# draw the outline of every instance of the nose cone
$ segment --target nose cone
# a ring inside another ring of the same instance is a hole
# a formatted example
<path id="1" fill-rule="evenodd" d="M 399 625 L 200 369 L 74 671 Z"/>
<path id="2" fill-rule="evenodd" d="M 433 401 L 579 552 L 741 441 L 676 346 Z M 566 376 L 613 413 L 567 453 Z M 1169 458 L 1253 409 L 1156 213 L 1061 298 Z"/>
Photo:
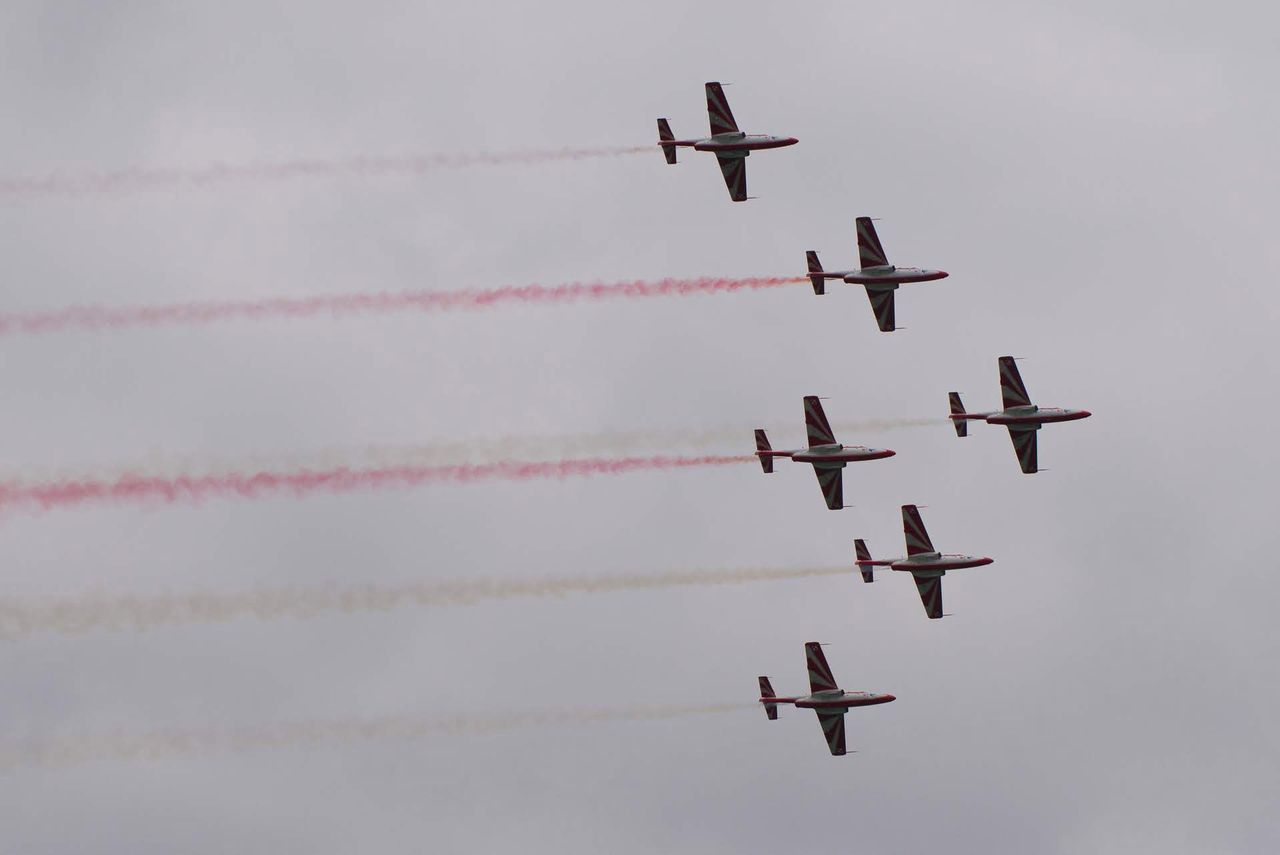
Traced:
<path id="1" fill-rule="evenodd" d="M 977 566 L 985 566 L 994 563 L 994 559 L 989 557 L 980 557 L 979 561 Z"/>
<path id="2" fill-rule="evenodd" d="M 896 700 L 896 696 L 892 694 L 885 694 L 884 697 L 884 702 L 892 702 Z"/>
<path id="3" fill-rule="evenodd" d="M 1082 410 L 1081 413 L 1080 418 L 1086 418 L 1091 417 L 1092 413 L 1086 410 Z"/>
<path id="4" fill-rule="evenodd" d="M 788 146 L 796 144 L 800 141 L 794 137 L 785 137 L 784 140 L 784 144 Z"/>
<path id="5" fill-rule="evenodd" d="M 891 457 L 896 456 L 896 451 L 889 449 L 883 449 L 880 453 L 882 457 L 887 458 Z"/>

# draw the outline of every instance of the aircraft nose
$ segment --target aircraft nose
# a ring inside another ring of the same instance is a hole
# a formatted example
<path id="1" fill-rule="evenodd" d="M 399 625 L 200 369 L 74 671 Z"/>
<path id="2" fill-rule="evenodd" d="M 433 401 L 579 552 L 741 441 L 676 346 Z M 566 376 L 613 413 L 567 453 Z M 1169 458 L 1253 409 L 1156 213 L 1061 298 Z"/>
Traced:
<path id="1" fill-rule="evenodd" d="M 889 449 L 884 449 L 882 453 L 884 457 L 888 458 L 889 457 L 896 456 L 896 451 Z"/>
<path id="2" fill-rule="evenodd" d="M 1086 418 L 1091 416 L 1092 414 L 1091 412 L 1086 410 L 1082 410 L 1082 418 Z"/>
<path id="3" fill-rule="evenodd" d="M 892 694 L 885 694 L 885 702 L 891 702 L 896 700 L 896 696 Z"/>
<path id="4" fill-rule="evenodd" d="M 786 137 L 785 141 L 787 145 L 792 145 L 797 144 L 799 140 L 794 137 Z"/>

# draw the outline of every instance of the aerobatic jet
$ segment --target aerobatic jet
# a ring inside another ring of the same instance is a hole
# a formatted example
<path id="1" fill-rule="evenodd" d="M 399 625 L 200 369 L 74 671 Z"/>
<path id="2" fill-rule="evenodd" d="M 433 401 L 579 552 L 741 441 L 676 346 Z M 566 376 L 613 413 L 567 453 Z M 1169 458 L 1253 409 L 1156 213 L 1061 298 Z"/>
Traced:
<path id="1" fill-rule="evenodd" d="M 994 562 L 992 558 L 953 554 L 943 554 L 935 551 L 916 505 L 905 505 L 901 507 L 907 554 L 905 558 L 873 560 L 863 539 L 855 539 L 856 562 L 865 583 L 874 582 L 874 567 L 884 566 L 896 571 L 904 571 L 912 574 L 926 612 L 930 619 L 938 619 L 944 616 L 942 598 L 941 579 L 947 571 L 988 565 Z"/>
<path id="2" fill-rule="evenodd" d="M 843 508 L 842 470 L 848 463 L 887 458 L 896 455 L 894 450 L 842 445 L 836 440 L 817 396 L 807 396 L 803 399 L 809 448 L 798 450 L 773 450 L 763 429 L 755 429 L 756 454 L 765 473 L 772 473 L 774 458 L 785 457 L 795 462 L 812 464 L 828 508 L 835 510 Z"/>
<path id="3" fill-rule="evenodd" d="M 857 217 L 856 222 L 857 239 L 861 268 L 857 270 L 824 271 L 816 251 L 811 250 L 806 253 L 808 274 L 816 295 L 825 294 L 825 279 L 840 279 L 845 282 L 864 286 L 880 330 L 886 332 L 895 331 L 895 292 L 901 284 L 932 281 L 945 278 L 949 275 L 946 271 L 895 266 L 889 263 L 870 217 Z"/>
<path id="4" fill-rule="evenodd" d="M 832 755 L 841 756 L 846 754 L 844 717 L 850 708 L 882 704 L 897 700 L 893 694 L 869 692 L 851 692 L 838 688 L 819 643 L 809 641 L 805 646 L 811 695 L 796 697 L 777 697 L 767 676 L 759 676 L 760 703 L 764 705 L 769 720 L 777 720 L 777 707 L 781 704 L 791 704 L 798 708 L 815 710 Z"/>
<path id="5" fill-rule="evenodd" d="M 691 147 L 697 151 L 713 152 L 716 156 L 732 201 L 748 200 L 746 185 L 745 160 L 752 151 L 790 146 L 798 142 L 797 138 L 766 135 L 749 135 L 740 131 L 727 102 L 721 83 L 708 81 L 705 85 L 711 137 L 676 140 L 666 117 L 658 119 L 659 143 L 669 164 L 677 163 L 677 147 Z"/>
<path id="6" fill-rule="evenodd" d="M 982 420 L 990 424 L 1007 426 L 1022 471 L 1028 475 L 1038 472 L 1037 449 L 1037 433 L 1044 424 L 1084 419 L 1091 415 L 1090 411 L 1035 406 L 1031 402 L 1012 356 L 1003 356 L 998 359 L 1003 407 L 1001 411 L 977 413 L 966 412 L 958 392 L 949 392 L 950 417 L 958 437 L 967 437 L 967 421 Z"/>

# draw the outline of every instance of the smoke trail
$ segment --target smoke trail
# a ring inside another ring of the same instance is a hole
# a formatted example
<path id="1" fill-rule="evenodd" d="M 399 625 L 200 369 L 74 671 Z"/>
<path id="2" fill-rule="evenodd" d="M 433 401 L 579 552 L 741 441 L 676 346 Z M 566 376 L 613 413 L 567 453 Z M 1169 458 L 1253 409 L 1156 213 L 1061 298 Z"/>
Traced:
<path id="1" fill-rule="evenodd" d="M 472 713 L 440 716 L 406 715 L 358 719 L 300 720 L 259 727 L 224 729 L 160 730 L 131 734 L 122 732 L 74 735 L 43 740 L 11 740 L 0 744 L 0 772 L 26 767 L 63 768 L 108 761 L 151 761 L 174 757 L 236 754 L 260 750 L 296 747 L 321 748 L 374 741 L 419 740 L 436 735 L 450 736 L 497 733 L 530 728 L 573 727 L 595 724 L 656 721 L 745 710 L 755 706 L 741 703 L 696 705 L 646 706 L 582 709 L 507 710 L 491 714 Z"/>
<path id="2" fill-rule="evenodd" d="M 35 334 L 79 330 L 107 330 L 187 324 L 204 324 L 237 319 L 304 318 L 322 315 L 338 317 L 358 314 L 479 310 L 510 303 L 557 304 L 611 299 L 701 295 L 773 288 L 803 281 L 803 277 L 709 277 L 586 283 L 578 282 L 549 286 L 536 284 L 475 290 L 351 293 L 309 297 L 165 304 L 135 307 L 75 306 L 46 312 L 0 315 L 0 335 Z"/>
<path id="3" fill-rule="evenodd" d="M 296 159 L 272 162 L 231 164 L 217 163 L 202 167 L 148 169 L 134 168 L 105 172 L 55 173 L 41 177 L 0 177 L 0 198 L 33 198 L 55 196 L 111 195 L 173 189 L 196 189 L 225 184 L 273 182 L 321 178 L 353 177 L 364 178 L 419 176 L 434 171 L 481 166 L 527 165 L 551 162 L 618 157 L 654 152 L 655 147 L 646 145 L 572 148 L 463 154 L 436 154 L 378 157 L 362 156 L 333 159 Z"/>
<path id="4" fill-rule="evenodd" d="M 397 466 L 442 466 L 464 460 L 471 463 L 494 463 L 510 459 L 539 460 L 666 451 L 705 452 L 752 448 L 751 424 L 721 425 L 708 427 L 597 431 L 588 433 L 480 437 L 463 441 L 438 440 L 424 443 L 354 447 L 337 446 L 232 458 L 197 454 L 156 453 L 148 457 L 125 462 L 71 461 L 53 466 L 26 466 L 0 470 L 0 485 L 18 486 L 40 482 L 91 480 L 119 480 L 127 476 L 159 478 L 181 472 L 190 477 L 202 477 L 269 468 L 289 470 L 342 468 L 379 469 Z M 837 422 L 833 426 L 839 437 L 863 442 L 866 435 L 895 430 L 950 425 L 943 416 Z M 800 437 L 793 423 L 769 434 L 774 438 Z"/>
<path id="5" fill-rule="evenodd" d="M 43 631 L 75 636 L 90 632 L 128 629 L 140 631 L 203 623 L 219 623 L 245 618 L 268 620 L 288 618 L 305 619 L 327 614 L 351 614 L 388 611 L 408 607 L 470 606 L 484 601 L 660 589 L 693 586 L 719 586 L 851 574 L 850 567 L 709 569 L 656 573 L 558 577 L 537 579 L 490 579 L 393 585 L 367 584 L 347 587 L 295 586 L 258 589 L 232 593 L 203 592 L 146 596 L 109 596 L 101 593 L 37 600 L 0 599 L 0 638 L 18 640 Z"/>
<path id="6" fill-rule="evenodd" d="M 520 481 L 725 465 L 753 461 L 753 455 L 689 457 L 659 456 L 647 457 L 595 458 L 534 462 L 507 460 L 491 463 L 426 466 L 403 465 L 384 468 L 356 469 L 344 466 L 325 470 L 265 471 L 208 476 L 146 477 L 127 475 L 112 481 L 86 479 L 28 484 L 0 484 L 0 511 L 7 507 L 33 507 L 50 510 L 94 503 L 142 502 L 157 501 L 168 504 L 222 497 L 257 498 L 281 493 L 301 497 L 319 493 L 339 494 L 357 491 L 443 483 L 462 484 L 493 480 Z"/>

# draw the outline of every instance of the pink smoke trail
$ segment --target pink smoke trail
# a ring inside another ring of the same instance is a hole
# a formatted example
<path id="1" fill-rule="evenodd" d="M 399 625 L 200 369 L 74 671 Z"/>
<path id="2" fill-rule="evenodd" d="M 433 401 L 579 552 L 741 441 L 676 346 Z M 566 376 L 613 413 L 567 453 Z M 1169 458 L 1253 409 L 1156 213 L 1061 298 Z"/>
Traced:
<path id="1" fill-rule="evenodd" d="M 606 283 L 578 282 L 549 286 L 536 284 L 475 290 L 351 293 L 309 297 L 165 304 L 135 307 L 79 306 L 46 312 L 0 315 L 0 335 L 53 333 L 72 329 L 93 330 L 209 323 L 237 319 L 303 318 L 324 314 L 336 317 L 362 313 L 431 312 L 484 309 L 509 303 L 552 304 L 627 298 L 703 295 L 773 288 L 805 281 L 802 277 L 721 277 L 673 278 Z"/>
<path id="2" fill-rule="evenodd" d="M 232 164 L 215 163 L 202 167 L 172 168 L 133 168 L 102 172 L 56 173 L 41 177 L 0 176 L 0 198 L 30 198 L 52 196 L 76 196 L 133 193 L 175 188 L 199 188 L 229 183 L 277 182 L 309 178 L 415 176 L 434 171 L 480 166 L 525 165 L 562 161 L 617 157 L 655 152 L 655 145 L 570 148 L 463 154 L 439 154 L 375 157 L 363 156 L 333 159 L 297 159 L 273 162 Z"/>
<path id="3" fill-rule="evenodd" d="M 195 502 L 222 497 L 258 498 L 280 493 L 301 497 L 319 493 L 339 494 L 362 490 L 411 487 L 426 484 L 465 484 L 483 481 L 520 481 L 621 474 L 639 471 L 668 470 L 754 462 L 754 456 L 729 455 L 688 457 L 667 456 L 579 459 L 538 462 L 500 461 L 495 463 L 424 466 L 403 465 L 381 468 L 355 469 L 347 467 L 289 472 L 268 471 L 201 476 L 155 477 L 124 476 L 115 480 L 86 479 L 30 484 L 0 484 L 0 511 L 7 507 L 35 507 L 46 511 L 89 504 L 158 501 L 164 503 Z"/>

